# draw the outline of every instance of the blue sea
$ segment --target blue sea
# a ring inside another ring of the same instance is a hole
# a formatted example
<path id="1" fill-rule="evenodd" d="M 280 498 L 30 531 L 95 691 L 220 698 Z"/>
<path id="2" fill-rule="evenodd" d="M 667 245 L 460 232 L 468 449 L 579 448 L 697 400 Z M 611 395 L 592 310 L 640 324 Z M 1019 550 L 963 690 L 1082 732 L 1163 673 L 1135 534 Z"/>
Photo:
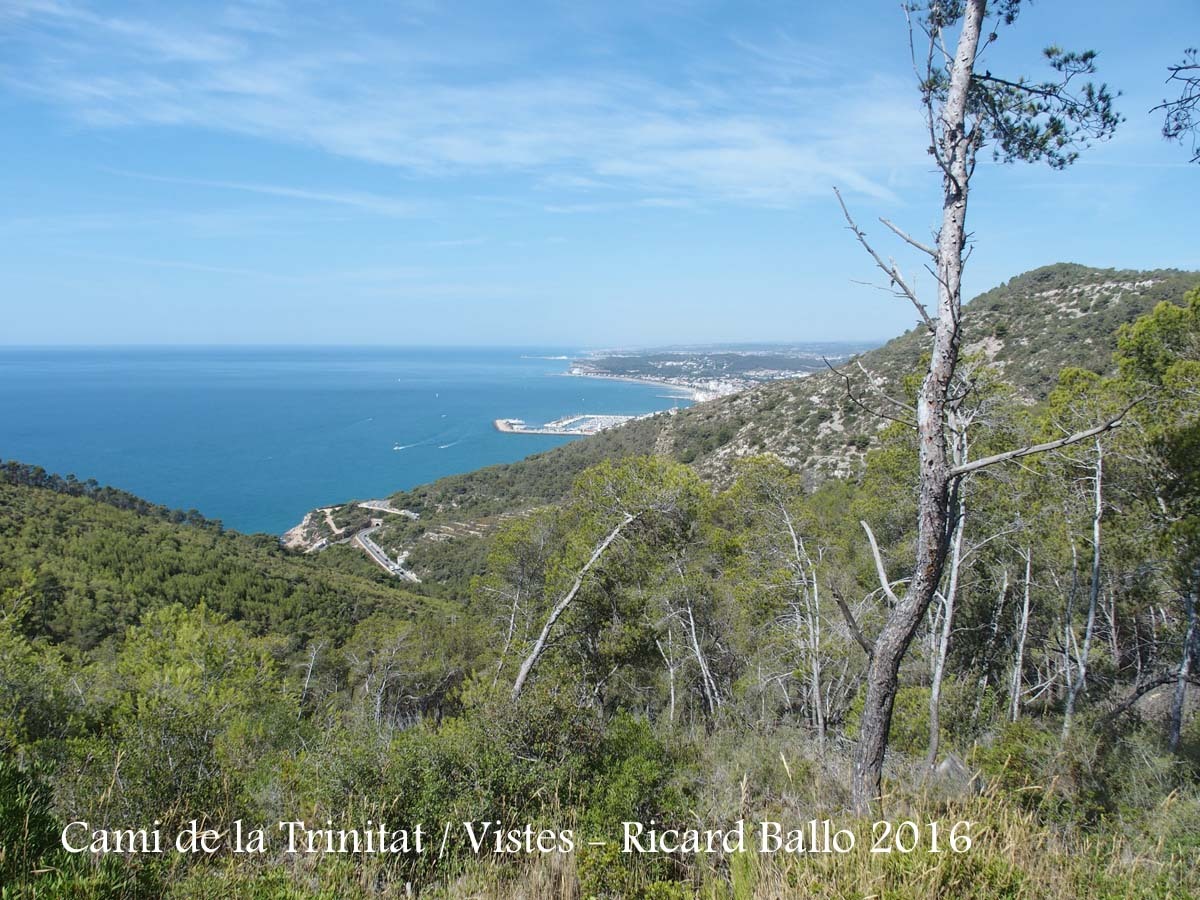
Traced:
<path id="1" fill-rule="evenodd" d="M 376 498 L 448 475 L 521 458 L 571 440 L 554 436 L 501 434 L 492 426 L 496 418 L 520 418 L 536 424 L 574 413 L 639 414 L 688 404 L 671 389 L 643 384 L 565 376 L 570 348 L 494 349 L 191 347 L 187 348 L 0 348 L 0 456 L 115 486 L 169 507 L 193 508 L 240 531 L 282 533 L 315 506 L 353 499 Z"/>

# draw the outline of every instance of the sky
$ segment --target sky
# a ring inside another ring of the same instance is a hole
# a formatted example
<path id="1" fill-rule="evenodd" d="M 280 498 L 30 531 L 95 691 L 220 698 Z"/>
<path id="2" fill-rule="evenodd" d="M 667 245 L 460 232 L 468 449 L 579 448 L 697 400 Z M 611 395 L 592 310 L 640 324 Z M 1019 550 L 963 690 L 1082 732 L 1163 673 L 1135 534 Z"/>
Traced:
<path id="1" fill-rule="evenodd" d="M 897 0 L 839 3 L 688 0 L 344 3 L 267 0 L 110 4 L 68 0 L 0 0 L 0 344 L 306 344 L 640 346 L 674 343 L 887 339 L 913 325 L 913 309 L 878 287 L 877 273 L 846 228 L 832 191 L 836 185 L 871 238 L 929 293 L 933 277 L 877 223 L 882 216 L 927 239 L 940 216 L 940 188 L 928 154 L 903 13 Z M 989 51 L 986 65 L 998 74 L 1044 76 L 1043 46 L 1098 50 L 1099 79 L 1122 91 L 1116 107 L 1127 118 L 1112 141 L 1092 148 L 1068 171 L 980 163 L 967 219 L 974 243 L 964 283 L 970 297 L 1031 268 L 1060 261 L 1119 268 L 1200 268 L 1196 221 L 1200 174 L 1187 148 L 1163 142 L 1152 107 L 1167 95 L 1166 66 L 1200 41 L 1200 4 L 1193 0 L 1047 0 L 1029 5 Z"/>

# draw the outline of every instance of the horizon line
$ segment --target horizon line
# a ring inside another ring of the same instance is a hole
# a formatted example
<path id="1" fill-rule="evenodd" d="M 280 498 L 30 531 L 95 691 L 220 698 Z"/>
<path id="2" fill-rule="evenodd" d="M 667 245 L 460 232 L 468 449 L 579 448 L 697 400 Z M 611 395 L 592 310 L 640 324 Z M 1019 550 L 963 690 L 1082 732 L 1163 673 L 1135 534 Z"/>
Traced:
<path id="1" fill-rule="evenodd" d="M 825 344 L 883 344 L 900 335 L 892 335 L 885 338 L 836 338 L 777 340 L 710 341 L 633 344 L 600 344 L 590 345 L 559 343 L 419 343 L 397 344 L 384 343 L 274 342 L 116 342 L 77 343 L 0 342 L 0 350 L 171 349 L 482 349 L 541 349 L 591 351 L 690 349 L 745 347 L 770 347 L 783 348 Z"/>

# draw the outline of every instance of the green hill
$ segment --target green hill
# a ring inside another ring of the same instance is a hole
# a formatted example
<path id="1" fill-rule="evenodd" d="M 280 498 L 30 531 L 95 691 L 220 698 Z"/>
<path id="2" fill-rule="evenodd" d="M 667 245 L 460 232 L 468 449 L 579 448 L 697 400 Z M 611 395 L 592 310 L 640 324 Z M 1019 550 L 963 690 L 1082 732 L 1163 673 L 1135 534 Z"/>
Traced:
<path id="1" fill-rule="evenodd" d="M 8 588 L 32 592 L 29 632 L 85 652 L 123 634 L 149 611 L 175 603 L 190 607 L 201 604 L 245 624 L 252 633 L 284 636 L 283 654 L 295 651 L 317 636 L 342 641 L 359 621 L 379 610 L 416 612 L 427 601 L 404 591 L 356 552 L 341 547 L 315 558 L 284 551 L 270 536 L 241 536 L 197 517 L 185 524 L 163 508 L 127 502 L 131 495 L 101 488 L 76 496 L 78 482 L 52 478 L 34 468 L 8 462 L 0 468 L 0 595 Z"/>
<path id="2" fill-rule="evenodd" d="M 980 354 L 997 367 L 1020 395 L 1030 401 L 1044 399 L 1064 367 L 1078 367 L 1104 373 L 1111 368 L 1117 327 L 1151 310 L 1159 301 L 1181 302 L 1185 293 L 1200 282 L 1200 273 L 1171 270 L 1144 271 L 1096 269 L 1073 264 L 1058 264 L 1029 271 L 973 299 L 963 310 L 963 354 Z M 690 409 L 666 422 L 655 448 L 683 461 L 694 461 L 701 472 L 719 479 L 727 472 L 729 459 L 753 453 L 771 452 L 815 479 L 855 474 L 873 435 L 888 424 L 849 399 L 844 378 L 829 371 L 801 379 L 778 382 Z M 926 343 L 921 331 L 914 329 L 863 355 L 841 370 L 852 378 L 856 397 L 871 399 L 860 365 L 876 380 L 879 390 L 892 397 L 902 396 L 901 380 L 918 368 Z"/>
<path id="3" fill-rule="evenodd" d="M 409 586 L 342 544 L 308 555 L 127 494 L 11 462 L 0 466 L 0 895 L 110 897 L 341 897 L 434 896 L 794 896 L 834 887 L 855 895 L 938 896 L 970 884 L 974 896 L 1196 896 L 1195 821 L 1200 812 L 1200 725 L 1181 664 L 1194 637 L 1195 405 L 1200 289 L 1181 308 L 1157 310 L 1121 339 L 1122 380 L 1073 378 L 1074 399 L 1057 390 L 1024 427 L 1059 427 L 1058 413 L 1162 388 L 1137 425 L 1117 431 L 1104 457 L 1048 454 L 997 489 L 973 476 L 955 542 L 940 626 L 932 615 L 901 665 L 885 773 L 889 816 L 904 815 L 914 834 L 971 840 L 913 856 L 905 849 L 875 857 L 865 824 L 846 817 L 848 781 L 871 645 L 887 614 L 875 568 L 900 572 L 913 539 L 912 444 L 892 429 L 860 478 L 828 479 L 829 472 L 852 474 L 881 423 L 845 398 L 845 382 L 834 372 L 773 385 L 624 428 L 516 463 L 449 478 L 394 498 L 421 518 L 392 515 L 375 538 L 406 550 L 425 583 Z M 979 298 L 967 309 L 965 353 L 1000 368 L 1028 403 L 1045 396 L 1064 365 L 1111 369 L 1114 328 L 1200 279 L 1183 273 L 1119 273 L 1060 266 L 1029 273 Z M 358 851 L 292 859 L 280 849 L 172 856 L 67 852 L 61 835 L 154 822 L 169 837 L 197 824 L 293 822 L 299 816 L 330 836 L 363 827 L 446 829 L 439 853 Z M 864 829 L 856 855 L 814 853 L 626 854 L 615 849 L 615 823 L 660 822 L 673 834 L 698 822 L 803 822 L 817 815 Z M 895 395 L 920 361 L 922 337 L 912 332 L 859 359 L 854 371 Z M 480 851 L 467 824 L 528 823 L 498 835 L 571 834 L 579 849 Z M 1102 459 L 1108 515 L 1095 515 L 1087 475 Z M 734 457 L 765 450 L 790 459 L 793 469 L 762 455 L 728 479 Z M 487 541 L 477 537 L 533 506 L 548 506 Z M 866 550 L 858 522 L 871 520 L 883 542 Z M 336 529 L 366 512 L 350 506 L 332 513 Z M 1079 561 L 1095 553 L 1089 602 Z M 592 467 L 596 462 L 651 451 L 659 455 Z M 1087 687 L 1076 709 L 1064 692 Z"/>

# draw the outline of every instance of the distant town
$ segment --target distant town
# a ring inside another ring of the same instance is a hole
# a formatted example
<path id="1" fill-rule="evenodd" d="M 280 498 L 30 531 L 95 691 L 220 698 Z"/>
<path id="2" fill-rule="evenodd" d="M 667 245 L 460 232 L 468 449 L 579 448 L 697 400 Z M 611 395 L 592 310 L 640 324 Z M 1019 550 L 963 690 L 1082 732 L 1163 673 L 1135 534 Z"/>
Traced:
<path id="1" fill-rule="evenodd" d="M 787 345 L 724 345 L 600 351 L 572 360 L 568 374 L 576 376 L 618 378 L 658 384 L 684 391 L 695 401 L 700 402 L 744 390 L 762 382 L 801 377 L 826 368 L 826 363 L 837 365 L 873 347 L 873 343 L 828 342 Z"/>
<path id="2" fill-rule="evenodd" d="M 671 390 L 670 399 L 704 402 L 742 391 L 761 383 L 780 379 L 805 377 L 832 365 L 838 365 L 873 347 L 871 343 L 845 343 L 840 342 L 790 345 L 726 345 L 597 351 L 580 358 L 571 359 L 567 376 L 602 378 L 659 385 Z M 494 419 L 495 428 L 503 433 L 583 436 L 595 434 L 644 416 L 578 413 L 542 424 L 533 424 L 518 418 Z"/>

